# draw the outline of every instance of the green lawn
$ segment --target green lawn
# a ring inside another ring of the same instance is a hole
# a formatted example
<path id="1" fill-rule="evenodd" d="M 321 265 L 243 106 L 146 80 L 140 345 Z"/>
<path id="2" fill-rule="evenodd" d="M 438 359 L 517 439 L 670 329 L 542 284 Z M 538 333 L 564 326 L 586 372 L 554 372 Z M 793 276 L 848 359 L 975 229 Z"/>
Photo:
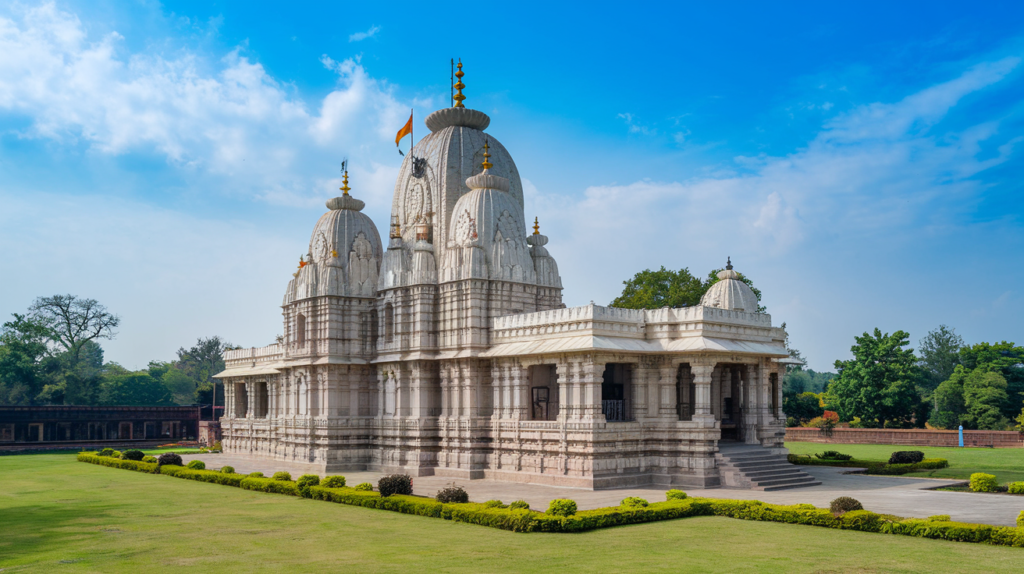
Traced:
<path id="1" fill-rule="evenodd" d="M 132 472 L 76 462 L 73 455 L 26 455 L 0 457 L 3 490 L 0 494 L 0 568 L 5 572 L 146 572 L 157 571 L 232 572 L 253 571 L 282 572 L 652 572 L 721 571 L 768 572 L 1005 572 L 1019 570 L 1024 550 L 792 525 L 706 517 L 614 528 L 579 534 L 522 534 L 445 521 Z"/>
<path id="2" fill-rule="evenodd" d="M 1016 481 L 1024 481 L 1024 449 L 1003 448 L 999 449 L 981 448 L 920 447 L 914 446 L 854 444 L 826 444 L 806 442 L 786 442 L 785 446 L 794 454 L 806 455 L 831 450 L 852 455 L 857 459 L 880 460 L 887 461 L 892 452 L 900 450 L 919 450 L 925 453 L 925 458 L 943 458 L 948 460 L 950 464 L 949 468 L 908 474 L 904 476 L 923 476 L 939 478 L 961 478 L 967 481 L 972 473 L 983 472 L 995 475 L 1001 484 Z"/>

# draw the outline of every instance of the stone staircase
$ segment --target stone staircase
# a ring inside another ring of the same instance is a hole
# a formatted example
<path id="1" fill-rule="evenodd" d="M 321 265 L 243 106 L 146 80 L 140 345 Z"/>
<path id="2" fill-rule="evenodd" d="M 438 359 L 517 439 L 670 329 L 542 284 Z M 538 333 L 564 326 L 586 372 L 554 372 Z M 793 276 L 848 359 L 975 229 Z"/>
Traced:
<path id="1" fill-rule="evenodd" d="M 723 487 L 770 491 L 821 485 L 820 481 L 793 464 L 789 463 L 785 455 L 773 453 L 771 449 L 756 445 L 737 443 L 719 442 L 719 451 L 715 456 L 720 470 Z"/>

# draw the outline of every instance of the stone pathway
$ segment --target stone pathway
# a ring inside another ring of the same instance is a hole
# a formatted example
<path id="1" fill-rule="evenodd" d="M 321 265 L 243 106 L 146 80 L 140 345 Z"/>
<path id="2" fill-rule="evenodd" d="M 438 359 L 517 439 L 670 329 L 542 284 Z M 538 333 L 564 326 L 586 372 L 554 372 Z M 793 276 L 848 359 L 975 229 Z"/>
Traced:
<path id="1" fill-rule="evenodd" d="M 819 507 L 827 507 L 831 500 L 839 496 L 850 496 L 860 501 L 867 510 L 909 517 L 924 517 L 948 513 L 953 520 L 1007 526 L 1013 526 L 1019 513 L 1024 509 L 1024 496 L 1018 496 L 927 490 L 933 488 L 960 483 L 964 481 L 845 474 L 849 469 L 833 467 L 810 466 L 801 468 L 823 483 L 817 486 L 770 492 L 727 489 L 684 489 L 689 495 L 714 498 L 756 500 L 781 504 L 809 503 Z M 534 485 L 486 480 L 461 480 L 432 476 L 414 478 L 415 494 L 430 496 L 453 482 L 463 487 L 476 503 L 498 498 L 506 503 L 519 499 L 525 500 L 536 510 L 545 510 L 551 499 L 570 498 L 576 501 L 581 510 L 617 505 L 626 496 L 638 496 L 653 502 L 664 500 L 664 488 L 637 488 L 595 491 L 577 488 Z M 194 459 L 203 460 L 209 469 L 217 469 L 225 465 L 233 466 L 240 473 L 260 471 L 269 476 L 274 472 L 284 470 L 292 473 L 294 478 L 306 471 L 299 465 L 290 465 L 276 461 L 229 454 L 183 455 L 185 462 Z M 345 472 L 348 485 L 364 482 L 376 483 L 382 472 Z"/>

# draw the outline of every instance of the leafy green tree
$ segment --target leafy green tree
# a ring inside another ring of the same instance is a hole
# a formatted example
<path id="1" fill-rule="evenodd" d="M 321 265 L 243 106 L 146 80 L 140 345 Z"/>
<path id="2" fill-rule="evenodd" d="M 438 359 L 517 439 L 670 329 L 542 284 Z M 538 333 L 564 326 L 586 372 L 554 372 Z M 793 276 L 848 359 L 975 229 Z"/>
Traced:
<path id="1" fill-rule="evenodd" d="M 964 396 L 964 382 L 969 373 L 962 365 L 957 365 L 950 377 L 938 385 L 933 394 L 934 408 L 928 422 L 933 426 L 945 429 L 957 429 L 967 412 Z"/>
<path id="2" fill-rule="evenodd" d="M 44 324 L 25 315 L 13 314 L 13 320 L 4 323 L 0 332 L 0 404 L 9 405 L 33 405 L 45 402 L 41 394 L 49 379 L 43 367 L 43 363 L 48 357 L 47 337 L 48 333 Z"/>
<path id="3" fill-rule="evenodd" d="M 636 309 L 653 309 L 665 307 L 693 306 L 698 304 L 707 289 L 701 279 L 691 274 L 687 267 L 677 271 L 670 271 L 663 266 L 657 271 L 645 270 L 638 273 L 631 279 L 625 282 L 622 294 L 610 303 L 612 307 Z"/>
<path id="4" fill-rule="evenodd" d="M 187 405 L 196 403 L 196 395 L 197 385 L 195 380 L 188 376 L 181 370 L 172 366 L 163 373 L 160 378 L 161 381 L 171 394 L 173 401 L 179 405 Z M 152 375 L 153 371 L 151 368 L 150 372 Z"/>
<path id="5" fill-rule="evenodd" d="M 702 297 L 712 285 L 719 281 L 717 275 L 722 269 L 713 270 L 705 281 L 694 275 L 686 268 L 676 271 L 668 270 L 663 266 L 657 271 L 645 270 L 637 273 L 632 279 L 625 281 L 622 293 L 609 304 L 613 307 L 636 309 L 655 309 L 665 307 L 699 306 Z M 757 300 L 761 301 L 761 292 L 753 286 L 753 281 L 739 273 L 740 280 L 749 285 L 755 293 Z M 765 311 L 764 307 L 759 307 L 760 312 Z"/>
<path id="6" fill-rule="evenodd" d="M 205 404 L 210 404 L 216 389 L 217 395 L 217 404 L 223 405 L 223 388 L 216 385 L 213 375 L 222 372 L 224 368 L 223 352 L 232 346 L 218 336 L 208 338 L 199 338 L 196 345 L 188 349 L 182 348 L 178 350 L 178 360 L 174 363 L 175 367 L 197 383 L 196 397 L 199 402 Z"/>
<path id="7" fill-rule="evenodd" d="M 1005 430 L 1009 425 L 1009 419 L 1002 414 L 1008 398 L 1007 391 L 1007 381 L 1000 373 L 975 369 L 965 378 L 963 386 L 964 400 L 967 411 L 965 418 L 965 427 L 987 430 Z"/>
<path id="8" fill-rule="evenodd" d="M 783 402 L 783 410 L 787 417 L 792 417 L 801 422 L 806 422 L 811 419 L 822 416 L 824 412 L 824 408 L 820 403 L 821 397 L 814 393 L 808 392 L 797 394 L 788 394 L 784 393 Z"/>
<path id="9" fill-rule="evenodd" d="M 920 357 L 919 364 L 927 373 L 928 377 L 924 385 L 927 391 L 932 391 L 942 382 L 948 380 L 956 366 L 960 364 L 960 351 L 964 346 L 964 340 L 953 330 L 945 325 L 941 325 L 935 329 L 929 332 L 919 343 L 918 353 Z"/>
<path id="10" fill-rule="evenodd" d="M 964 367 L 972 371 L 976 369 L 999 372 L 1007 382 L 1008 401 L 1002 407 L 1002 414 L 1008 418 L 1012 418 L 1016 416 L 1024 398 L 1024 347 L 1018 346 L 1011 342 L 1004 341 L 999 343 L 980 343 L 967 347 L 963 347 L 960 351 L 960 360 Z"/>
<path id="11" fill-rule="evenodd" d="M 834 362 L 838 373 L 828 388 L 826 403 L 837 411 L 842 420 L 848 421 L 858 416 L 866 427 L 892 426 L 899 427 L 909 427 L 920 410 L 921 399 L 915 384 L 922 375 L 916 366 L 916 359 L 912 349 L 904 348 L 909 342 L 909 334 L 903 331 L 897 331 L 892 334 L 883 334 L 876 328 L 873 335 L 867 333 L 855 338 L 856 343 L 851 349 L 854 359 Z M 923 417 L 916 423 L 923 425 Z"/>
<path id="12" fill-rule="evenodd" d="M 101 404 L 115 406 L 159 406 L 172 404 L 171 395 L 162 382 L 154 378 L 146 370 L 134 373 L 119 374 L 103 377 L 99 400 Z"/>

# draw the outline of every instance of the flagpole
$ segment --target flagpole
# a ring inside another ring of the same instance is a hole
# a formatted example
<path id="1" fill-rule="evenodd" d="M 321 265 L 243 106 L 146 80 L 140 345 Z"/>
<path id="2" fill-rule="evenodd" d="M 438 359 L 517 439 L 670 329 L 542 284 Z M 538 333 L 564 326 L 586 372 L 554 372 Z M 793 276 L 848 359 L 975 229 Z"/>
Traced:
<path id="1" fill-rule="evenodd" d="M 454 58 L 451 58 L 451 69 L 450 86 L 451 84 L 450 91 L 450 106 L 454 105 Z"/>
<path id="2" fill-rule="evenodd" d="M 414 146 L 415 142 L 414 135 L 414 121 L 412 121 L 410 127 L 410 136 L 411 140 L 410 149 L 410 154 L 412 157 L 414 165 L 415 170 L 415 163 Z M 410 119 L 413 119 L 414 110 L 411 108 L 410 115 Z"/>

